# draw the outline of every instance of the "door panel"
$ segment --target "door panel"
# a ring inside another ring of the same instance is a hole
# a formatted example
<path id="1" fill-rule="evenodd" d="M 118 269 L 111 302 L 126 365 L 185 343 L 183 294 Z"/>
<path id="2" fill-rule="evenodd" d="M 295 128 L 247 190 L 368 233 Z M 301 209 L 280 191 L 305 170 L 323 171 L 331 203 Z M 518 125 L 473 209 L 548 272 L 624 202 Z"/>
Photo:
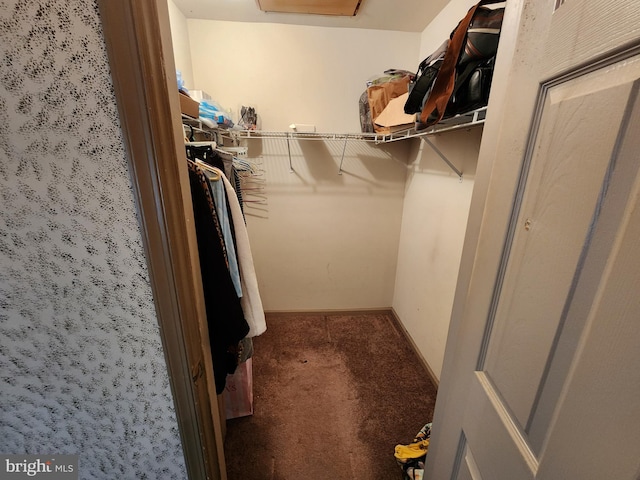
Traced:
<path id="1" fill-rule="evenodd" d="M 621 224 L 615 239 L 589 316 L 555 414 L 541 456 L 541 462 L 538 478 L 542 480 L 568 479 L 591 480 L 614 479 L 618 480 L 637 479 L 640 472 L 640 434 L 638 430 L 640 415 L 640 329 L 639 321 L 640 305 L 640 265 L 639 256 L 640 234 L 640 178 L 636 169 L 635 181 L 628 199 L 620 198 L 615 207 L 623 212 Z M 627 158 L 637 164 L 640 143 L 634 139 L 635 152 Z M 630 134 L 637 137 L 637 130 Z"/>
<path id="2" fill-rule="evenodd" d="M 514 226 L 514 237 L 491 334 L 488 353 L 483 368 L 491 378 L 521 427 L 527 426 L 558 328 L 562 324 L 564 312 L 580 268 L 579 261 L 587 240 L 605 176 L 615 147 L 618 133 L 633 86 L 633 75 L 626 83 L 616 84 L 621 76 L 617 65 L 547 89 L 541 120 L 519 216 Z M 626 70 L 633 69 L 636 77 L 640 76 L 637 62 Z M 602 129 L 603 121 L 612 128 Z M 599 138 L 595 144 L 589 140 Z"/>
<path id="3" fill-rule="evenodd" d="M 631 129 L 629 123 L 639 112 L 636 104 L 640 75 L 640 56 L 543 88 L 539 130 L 533 134 L 532 158 L 526 161 L 523 178 L 527 179 L 517 194 L 516 214 L 503 260 L 506 264 L 504 278 L 496 284 L 497 305 L 495 319 L 487 323 L 488 350 L 472 381 L 462 427 L 467 449 L 474 452 L 476 464 L 484 477 L 498 480 L 537 478 L 544 443 L 550 439 L 559 394 L 571 387 L 569 371 L 564 376 L 556 375 L 551 383 L 546 375 L 554 359 L 575 354 L 576 350 L 570 346 L 590 338 L 588 331 L 573 329 L 567 343 L 556 342 L 575 299 L 582 300 L 580 306 L 589 319 L 593 314 L 592 299 L 581 295 L 581 289 L 598 280 L 598 276 L 581 282 L 585 259 L 589 257 L 594 234 L 610 236 L 610 231 L 599 228 L 599 222 L 609 219 L 600 215 L 607 201 L 627 202 L 624 194 L 611 201 L 606 194 L 625 191 L 621 182 L 610 182 L 615 168 L 628 170 L 639 163 L 630 152 L 638 151 L 637 129 Z M 542 387 L 555 392 L 555 404 L 545 403 L 545 410 L 536 410 L 542 395 Z M 604 245 L 595 254 L 603 260 L 613 254 L 612 244 Z M 619 211 L 635 206 L 617 203 Z M 580 362 L 592 363 L 595 359 L 579 357 Z M 621 224 L 609 225 L 619 232 Z M 579 360 L 567 357 L 570 364 Z M 568 350 L 559 352 L 558 346 Z"/>
<path id="4" fill-rule="evenodd" d="M 605 284 L 608 255 L 622 227 L 625 211 L 624 205 L 631 194 L 634 181 L 638 174 L 640 164 L 637 160 L 637 153 L 640 148 L 640 140 L 635 132 L 640 132 L 640 101 L 638 97 L 639 84 L 635 81 L 617 142 L 617 146 L 611 160 L 610 169 L 605 179 L 600 201 L 588 242 L 588 251 L 583 251 L 581 276 L 577 279 L 572 301 L 568 304 L 562 326 L 557 335 L 554 349 L 550 357 L 538 398 L 527 428 L 531 445 L 536 452 L 540 452 L 553 417 L 556 405 L 562 394 L 563 388 L 570 374 L 571 366 L 579 346 L 579 341 L 593 312 L 597 309 L 599 293 Z"/>
<path id="5" fill-rule="evenodd" d="M 425 475 L 428 480 L 483 478 L 493 480 L 640 480 L 640 465 L 640 295 L 640 101 L 640 3 L 636 0 L 603 1 L 593 0 L 513 0 L 508 3 L 481 150 L 470 219 L 459 279 Z M 503 50 L 513 56 L 510 66 L 500 61 Z"/>
<path id="6" fill-rule="evenodd" d="M 513 415 L 508 408 L 488 376 L 483 372 L 476 372 L 473 379 L 469 393 L 469 400 L 463 422 L 463 433 L 466 440 L 466 448 L 473 452 L 475 463 L 484 478 L 493 480 L 534 479 L 538 467 L 538 463 L 528 445 L 524 433 L 513 419 Z"/>
<path id="7" fill-rule="evenodd" d="M 473 456 L 470 450 L 467 445 L 464 451 L 462 464 L 458 473 L 456 480 L 482 480 L 482 476 L 480 472 Z"/>

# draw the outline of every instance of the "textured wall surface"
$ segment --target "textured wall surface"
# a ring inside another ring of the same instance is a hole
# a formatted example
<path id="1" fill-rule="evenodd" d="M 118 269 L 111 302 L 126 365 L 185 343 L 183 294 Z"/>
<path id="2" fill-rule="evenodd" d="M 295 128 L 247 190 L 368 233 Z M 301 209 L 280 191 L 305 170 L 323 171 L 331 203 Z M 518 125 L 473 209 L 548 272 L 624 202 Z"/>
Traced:
<path id="1" fill-rule="evenodd" d="M 98 14 L 94 3 L 81 0 L 0 0 L 0 453 L 80 454 L 80 478 L 120 479 L 186 478 L 185 466 L 142 247 Z"/>

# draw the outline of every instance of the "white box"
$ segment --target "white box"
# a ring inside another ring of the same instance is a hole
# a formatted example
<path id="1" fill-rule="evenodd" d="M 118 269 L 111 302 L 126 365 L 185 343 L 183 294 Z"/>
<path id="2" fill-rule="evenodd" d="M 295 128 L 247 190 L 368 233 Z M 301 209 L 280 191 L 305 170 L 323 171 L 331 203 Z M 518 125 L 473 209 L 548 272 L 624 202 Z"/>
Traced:
<path id="1" fill-rule="evenodd" d="M 189 94 L 191 98 L 197 101 L 207 100 L 211 100 L 211 96 L 202 90 L 189 90 Z"/>

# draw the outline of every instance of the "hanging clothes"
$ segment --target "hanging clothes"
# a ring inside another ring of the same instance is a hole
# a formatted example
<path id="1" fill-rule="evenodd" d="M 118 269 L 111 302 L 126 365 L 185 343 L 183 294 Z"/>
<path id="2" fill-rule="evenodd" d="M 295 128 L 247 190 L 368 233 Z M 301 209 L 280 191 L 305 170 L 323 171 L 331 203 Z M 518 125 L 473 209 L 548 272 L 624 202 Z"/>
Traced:
<path id="1" fill-rule="evenodd" d="M 235 250 L 235 241 L 233 228 L 229 221 L 230 215 L 227 204 L 226 197 L 226 192 L 222 182 L 218 183 L 219 174 L 217 179 L 211 179 L 211 169 L 209 166 L 223 167 L 223 160 L 214 150 L 212 145 L 192 144 L 188 144 L 186 147 L 187 158 L 196 162 L 205 162 L 207 168 L 203 168 L 205 174 L 210 181 L 210 187 L 213 195 L 213 199 L 220 225 L 227 254 L 227 259 L 232 280 L 238 297 L 242 297 L 242 291 L 239 271 L 237 257 Z"/>
<path id="2" fill-rule="evenodd" d="M 244 216 L 243 200 L 242 193 L 240 177 L 237 170 L 234 165 L 233 172 L 233 180 L 232 184 L 234 188 L 243 216 Z"/>
<path id="3" fill-rule="evenodd" d="M 247 231 L 242 211 L 234 189 L 222 170 L 214 168 L 220 175 L 225 187 L 227 194 L 228 203 L 235 232 L 236 243 L 243 294 L 241 300 L 241 304 L 244 314 L 246 320 L 249 325 L 250 330 L 247 336 L 252 337 L 262 334 L 266 331 L 266 322 L 260 295 Z"/>
<path id="4" fill-rule="evenodd" d="M 193 161 L 187 159 L 201 271 L 216 387 L 217 394 L 223 393 L 227 374 L 235 371 L 237 364 L 237 350 L 239 342 L 249 333 L 249 325 L 246 320 L 229 271 L 228 258 L 221 227 L 213 200 L 213 196 L 209 181 L 201 168 Z"/>
<path id="5" fill-rule="evenodd" d="M 232 154 L 221 149 L 217 148 L 215 152 L 222 162 L 222 166 L 218 165 L 213 165 L 223 171 L 227 179 L 232 178 L 233 160 L 233 156 Z"/>
<path id="6" fill-rule="evenodd" d="M 225 246 L 226 247 L 230 274 L 238 297 L 242 297 L 242 290 L 238 260 L 236 253 L 234 233 L 231 223 L 230 216 L 230 212 L 227 205 L 227 194 L 223 182 L 219 180 L 213 180 L 207 175 L 213 195 L 214 205 L 219 219 Z"/>
<path id="7" fill-rule="evenodd" d="M 241 184 L 240 181 L 240 177 L 236 168 L 236 158 L 231 153 L 220 151 L 219 149 L 215 151 L 221 156 L 224 165 L 224 169 L 221 169 L 224 171 L 227 178 L 231 183 L 235 192 L 236 197 L 237 196 L 240 208 L 244 217 L 244 213 Z"/>

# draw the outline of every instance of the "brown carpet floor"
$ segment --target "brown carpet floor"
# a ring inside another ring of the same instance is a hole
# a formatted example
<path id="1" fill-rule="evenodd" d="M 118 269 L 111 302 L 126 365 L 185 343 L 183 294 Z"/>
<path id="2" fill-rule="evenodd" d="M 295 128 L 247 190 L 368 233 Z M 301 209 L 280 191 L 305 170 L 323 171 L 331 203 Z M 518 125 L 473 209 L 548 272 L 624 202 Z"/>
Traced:
<path id="1" fill-rule="evenodd" d="M 321 314 L 313 315 L 273 314 L 267 316 L 267 332 L 254 340 L 253 372 L 254 390 L 254 412 L 253 416 L 228 420 L 225 447 L 228 480 L 399 480 L 403 477 L 393 455 L 395 445 L 409 443 L 424 424 L 432 420 L 436 390 L 414 352 L 389 313 L 364 313 L 355 315 Z"/>

